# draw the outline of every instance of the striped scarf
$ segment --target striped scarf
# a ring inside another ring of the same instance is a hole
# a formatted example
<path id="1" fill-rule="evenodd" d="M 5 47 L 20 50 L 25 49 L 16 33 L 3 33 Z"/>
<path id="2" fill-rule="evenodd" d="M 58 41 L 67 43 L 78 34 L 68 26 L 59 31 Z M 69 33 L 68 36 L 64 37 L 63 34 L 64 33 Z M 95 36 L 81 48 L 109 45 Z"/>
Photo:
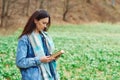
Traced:
<path id="1" fill-rule="evenodd" d="M 37 34 L 33 32 L 29 35 L 28 36 L 33 49 L 35 56 L 37 56 L 41 58 L 41 57 L 45 56 L 44 49 L 43 48 L 41 36 L 40 38 L 38 38 L 38 34 Z M 41 61 L 41 65 L 40 63 L 39 67 L 41 70 L 43 79 L 46 80 L 51 80 L 52 78 L 51 79 L 52 76 L 50 72 L 49 64 L 47 63 L 42 63 Z M 46 32 L 41 32 L 46 39 L 47 43 L 47 46 L 50 54 L 52 54 L 54 49 L 54 45 L 51 38 L 49 36 Z M 55 74 L 58 74 L 56 72 L 56 64 L 53 60 L 52 65 L 54 67 L 53 71 L 54 69 Z M 58 78 L 57 75 L 55 75 L 55 80 L 60 80 L 56 78 Z"/>

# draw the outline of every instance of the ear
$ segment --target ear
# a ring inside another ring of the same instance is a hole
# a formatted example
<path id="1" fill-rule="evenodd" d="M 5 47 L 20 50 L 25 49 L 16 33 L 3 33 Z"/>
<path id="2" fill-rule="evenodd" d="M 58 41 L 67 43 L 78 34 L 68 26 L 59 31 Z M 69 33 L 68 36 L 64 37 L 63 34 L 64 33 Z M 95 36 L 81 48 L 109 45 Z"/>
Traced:
<path id="1" fill-rule="evenodd" d="M 38 20 L 34 19 L 34 23 L 37 24 Z"/>

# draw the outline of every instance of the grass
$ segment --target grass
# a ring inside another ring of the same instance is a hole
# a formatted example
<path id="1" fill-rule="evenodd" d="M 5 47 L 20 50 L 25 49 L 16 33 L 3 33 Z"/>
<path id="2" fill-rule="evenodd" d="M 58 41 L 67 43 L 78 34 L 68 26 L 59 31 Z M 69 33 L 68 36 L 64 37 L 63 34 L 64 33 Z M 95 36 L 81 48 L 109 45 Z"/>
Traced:
<path id="1" fill-rule="evenodd" d="M 52 25 L 49 31 L 50 35 L 52 36 L 56 47 L 56 51 L 63 49 L 65 50 L 65 54 L 62 55 L 57 62 L 58 64 L 58 68 L 57 68 L 61 78 L 61 80 L 120 80 L 120 55 L 120 46 L 119 48 L 120 42 L 120 25 L 118 24 L 101 23 L 97 24 L 91 24 L 71 25 Z M 20 80 L 20 74 L 18 69 L 16 68 L 15 63 L 15 55 L 17 43 L 17 38 L 21 31 L 22 30 L 18 30 L 16 33 L 7 37 L 3 37 L 3 35 L 0 39 L 0 80 Z"/>
<path id="2" fill-rule="evenodd" d="M 119 74 L 120 68 L 119 70 L 120 62 L 119 56 L 120 49 L 119 44 L 120 46 L 120 34 L 119 36 L 120 30 L 119 32 L 120 28 L 119 25 L 115 25 L 106 23 L 102 24 L 98 24 L 80 25 L 63 25 L 56 27 L 54 26 L 51 30 L 51 34 L 53 37 L 55 44 L 56 45 L 58 50 L 60 49 L 64 49 L 66 52 L 58 62 L 62 77 L 61 79 L 64 80 L 69 80 L 67 79 L 74 80 L 111 80 L 119 80 L 120 78 L 120 72 Z"/>

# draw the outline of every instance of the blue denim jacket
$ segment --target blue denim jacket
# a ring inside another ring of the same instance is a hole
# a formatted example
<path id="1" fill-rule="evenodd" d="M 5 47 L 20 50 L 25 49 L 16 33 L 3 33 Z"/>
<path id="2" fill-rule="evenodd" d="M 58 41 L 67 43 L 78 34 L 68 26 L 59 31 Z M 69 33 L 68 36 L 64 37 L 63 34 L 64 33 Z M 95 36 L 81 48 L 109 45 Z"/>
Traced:
<path id="1" fill-rule="evenodd" d="M 17 66 L 20 70 L 22 76 L 22 80 L 43 80 L 41 75 L 41 71 L 38 66 L 41 62 L 40 61 L 39 57 L 35 57 L 31 44 L 28 39 L 27 35 L 25 35 L 21 37 L 18 42 L 17 52 L 16 59 L 16 64 Z M 49 79 L 52 80 L 54 79 Z"/>

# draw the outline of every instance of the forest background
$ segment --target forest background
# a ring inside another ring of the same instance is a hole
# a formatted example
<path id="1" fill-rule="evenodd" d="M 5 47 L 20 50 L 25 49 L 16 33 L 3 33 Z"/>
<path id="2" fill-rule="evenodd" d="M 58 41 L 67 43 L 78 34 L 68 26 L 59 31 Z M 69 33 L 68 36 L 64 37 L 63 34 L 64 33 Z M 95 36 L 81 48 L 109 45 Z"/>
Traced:
<path id="1" fill-rule="evenodd" d="M 12 32 L 19 28 L 20 27 L 24 27 L 25 24 L 28 19 L 33 12 L 37 9 L 46 9 L 50 14 L 52 18 L 52 22 L 55 24 L 59 23 L 60 24 L 67 24 L 65 23 L 76 24 L 86 23 L 97 22 L 105 22 L 116 23 L 120 21 L 120 0 L 0 0 L 0 26 L 2 29 L 1 28 L 1 32 L 2 30 L 6 32 L 6 30 L 12 28 L 9 32 L 11 31 Z"/>

